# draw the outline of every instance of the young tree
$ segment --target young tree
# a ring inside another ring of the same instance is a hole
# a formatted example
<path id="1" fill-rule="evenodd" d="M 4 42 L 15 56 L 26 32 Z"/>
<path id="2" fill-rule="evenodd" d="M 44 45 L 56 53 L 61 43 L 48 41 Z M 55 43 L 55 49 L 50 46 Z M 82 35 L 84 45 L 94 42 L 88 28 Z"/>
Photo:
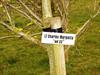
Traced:
<path id="1" fill-rule="evenodd" d="M 0 39 L 3 39 L 11 37 L 22 37 L 31 42 L 33 42 L 33 43 L 43 47 L 43 48 L 47 49 L 48 55 L 49 55 L 50 65 L 50 74 L 53 75 L 66 75 L 65 65 L 64 50 L 65 49 L 65 53 L 67 57 L 66 57 L 68 61 L 68 50 L 69 50 L 71 46 L 66 46 L 64 49 L 64 46 L 62 45 L 47 45 L 41 44 L 40 37 L 41 39 L 41 33 L 43 29 L 52 28 L 50 29 L 55 28 L 56 30 L 58 26 L 63 27 L 63 32 L 66 32 L 66 30 L 68 23 L 68 13 L 67 9 L 68 11 L 69 0 L 65 1 L 67 0 L 43 0 L 38 1 L 37 0 L 37 4 L 34 3 L 34 0 L 30 0 L 30 2 L 27 1 L 29 0 L 24 0 L 28 3 L 23 2 L 25 1 L 19 0 L 15 1 L 15 2 L 9 0 L 0 0 L 0 7 L 2 8 L 4 13 L 6 13 L 7 20 L 5 20 L 5 17 L 2 21 L 0 18 L 0 23 L 8 29 L 15 33 L 15 35 L 7 36 L 0 37 Z M 19 13 L 29 21 L 26 25 L 27 26 L 25 26 L 21 28 L 22 27 L 17 27 L 15 21 L 14 21 L 12 16 L 14 11 L 16 10 Z M 92 20 L 100 13 L 99 10 L 92 16 L 86 21 L 76 34 L 77 38 L 84 32 L 87 27 L 87 26 L 91 21 Z M 32 4 L 29 3 L 31 3 L 36 7 L 33 9 L 36 9 L 35 13 L 31 10 L 34 10 L 30 8 L 27 6 Z M 31 26 L 32 29 L 28 30 L 28 26 L 29 27 Z M 14 3 L 16 3 L 14 2 L 19 3 L 16 5 L 12 4 Z M 35 32 L 34 35 L 31 31 L 33 30 Z M 36 28 L 32 28 L 33 24 L 35 26 L 33 27 L 37 27 Z M 38 4 L 42 4 L 40 7 Z M 23 6 L 24 8 L 26 10 L 23 10 Z M 39 12 L 37 14 L 37 11 L 41 11 Z M 53 17 L 53 15 L 55 16 L 57 17 Z M 27 29 L 27 30 L 25 29 L 26 27 Z M 53 7 L 50 6 L 52 5 Z M 34 37 L 37 36 L 39 37 Z M 37 30 L 38 28 L 38 32 Z M 52 11 L 53 10 L 55 11 Z"/>

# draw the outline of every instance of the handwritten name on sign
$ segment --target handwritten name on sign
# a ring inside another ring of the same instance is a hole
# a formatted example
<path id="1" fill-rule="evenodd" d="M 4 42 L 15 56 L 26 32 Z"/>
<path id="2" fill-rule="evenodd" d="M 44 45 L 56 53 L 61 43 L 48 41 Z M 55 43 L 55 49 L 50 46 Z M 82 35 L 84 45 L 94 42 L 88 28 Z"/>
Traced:
<path id="1" fill-rule="evenodd" d="M 75 41 L 75 36 L 77 35 L 73 34 L 69 34 L 61 33 L 47 32 L 42 32 L 42 37 L 41 41 L 42 43 L 51 44 L 57 44 L 70 45 L 74 45 Z"/>

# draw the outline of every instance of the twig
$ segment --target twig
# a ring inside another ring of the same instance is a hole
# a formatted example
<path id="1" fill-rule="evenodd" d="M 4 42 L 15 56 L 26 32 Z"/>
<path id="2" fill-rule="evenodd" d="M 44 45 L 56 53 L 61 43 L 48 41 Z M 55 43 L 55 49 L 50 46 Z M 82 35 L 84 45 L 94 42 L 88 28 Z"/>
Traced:
<path id="1" fill-rule="evenodd" d="M 16 28 L 13 28 L 7 24 L 1 21 L 0 23 L 5 26 L 10 30 L 19 35 L 20 36 L 21 36 L 30 41 L 38 45 L 42 46 L 39 40 L 37 39 L 35 39 L 29 35 L 24 33 L 25 32 L 20 31 L 17 31 Z"/>
<path id="2" fill-rule="evenodd" d="M 12 27 L 15 27 L 15 25 L 11 18 L 11 17 L 5 4 L 4 7 L 7 14 L 7 16 Z"/>
<path id="3" fill-rule="evenodd" d="M 8 38 L 18 37 L 22 37 L 17 35 L 12 35 L 10 36 L 6 36 L 0 37 L 0 40 Z"/>
<path id="4" fill-rule="evenodd" d="M 24 2 L 21 1 L 23 0 L 18 0 L 29 12 L 31 15 L 41 23 L 42 23 L 41 19 L 34 13 L 33 13 L 31 9 L 26 6 Z"/>
<path id="5" fill-rule="evenodd" d="M 92 19 L 95 18 L 99 13 L 100 15 L 100 9 L 99 9 L 96 14 L 92 17 Z"/>
<path id="6" fill-rule="evenodd" d="M 58 0 L 59 4 L 62 9 L 62 23 L 64 32 L 66 32 L 68 23 L 68 12 L 69 0 L 64 1 L 66 0 Z"/>
<path id="7" fill-rule="evenodd" d="M 1 21 L 0 22 L 1 24 L 6 27 L 10 30 L 13 31 L 13 28 L 8 25 L 5 23 Z"/>
<path id="8" fill-rule="evenodd" d="M 34 0 L 29 0 L 31 6 L 32 4 L 35 8 L 40 9 L 41 9 L 41 5 L 40 7 L 37 3 L 36 4 Z M 26 5 L 28 4 L 27 2 Z"/>
<path id="9" fill-rule="evenodd" d="M 58 10 L 60 14 L 61 18 L 63 16 L 62 12 L 59 6 L 58 5 Z"/>
<path id="10" fill-rule="evenodd" d="M 67 1 L 67 5 L 65 4 L 65 0 L 58 0 L 60 1 L 62 5 L 63 11 L 67 19 L 68 14 L 67 10 L 69 5 L 69 1 Z"/>
<path id="11" fill-rule="evenodd" d="M 25 12 L 19 9 L 18 9 L 14 6 L 10 4 L 8 4 L 9 6 L 19 12 L 26 17 L 31 21 L 32 21 L 34 20 L 30 17 L 32 16 L 30 16 Z M 35 24 L 38 25 L 41 29 L 42 27 L 42 26 L 40 22 L 36 21 Z"/>
<path id="12" fill-rule="evenodd" d="M 79 35 L 83 35 L 82 34 L 85 30 L 85 28 L 86 30 L 88 26 L 91 21 L 92 20 L 97 16 L 100 14 L 99 9 L 96 14 L 95 14 L 90 18 L 86 21 L 76 34 L 77 39 L 81 36 Z M 65 57 L 67 55 L 67 51 L 73 46 L 70 45 L 66 47 L 65 52 Z"/>
<path id="13" fill-rule="evenodd" d="M 97 2 L 98 1 L 94 0 L 94 12 L 96 10 Z"/>
<path id="14" fill-rule="evenodd" d="M 96 14 L 94 14 L 91 18 L 86 21 L 76 34 L 77 38 L 83 33 L 88 26 L 91 21 L 92 20 L 100 13 L 99 10 L 98 10 Z"/>
<path id="15" fill-rule="evenodd" d="M 19 9 L 18 9 L 14 6 L 10 4 L 8 4 L 9 6 L 19 12 L 24 15 L 30 20 L 32 21 L 33 19 L 25 12 Z"/>

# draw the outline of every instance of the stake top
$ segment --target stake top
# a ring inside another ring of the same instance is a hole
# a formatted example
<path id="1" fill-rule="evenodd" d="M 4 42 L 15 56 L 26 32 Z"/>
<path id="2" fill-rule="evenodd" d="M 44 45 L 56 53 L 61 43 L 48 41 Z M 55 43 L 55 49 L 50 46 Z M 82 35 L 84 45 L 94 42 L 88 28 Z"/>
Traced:
<path id="1" fill-rule="evenodd" d="M 53 17 L 50 23 L 51 27 L 51 29 L 56 29 L 61 28 L 62 22 L 61 23 L 61 18 L 59 17 Z"/>

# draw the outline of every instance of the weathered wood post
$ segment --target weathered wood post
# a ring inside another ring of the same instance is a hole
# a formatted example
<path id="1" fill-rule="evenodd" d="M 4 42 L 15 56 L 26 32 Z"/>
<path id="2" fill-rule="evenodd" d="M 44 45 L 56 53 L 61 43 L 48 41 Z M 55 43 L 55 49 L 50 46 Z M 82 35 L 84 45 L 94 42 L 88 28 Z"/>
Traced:
<path id="1" fill-rule="evenodd" d="M 50 69 L 50 75 L 66 75 L 65 62 L 64 50 L 64 46 L 62 45 L 48 45 L 48 49 L 47 49 L 49 57 Z M 61 28 L 61 21 L 60 17 L 53 17 L 55 18 L 52 17 L 51 6 L 51 0 L 42 0 L 42 7 L 43 17 L 43 21 L 48 20 L 50 21 L 50 25 L 51 29 L 56 30 L 60 28 Z M 48 18 L 51 17 L 53 18 Z"/>

